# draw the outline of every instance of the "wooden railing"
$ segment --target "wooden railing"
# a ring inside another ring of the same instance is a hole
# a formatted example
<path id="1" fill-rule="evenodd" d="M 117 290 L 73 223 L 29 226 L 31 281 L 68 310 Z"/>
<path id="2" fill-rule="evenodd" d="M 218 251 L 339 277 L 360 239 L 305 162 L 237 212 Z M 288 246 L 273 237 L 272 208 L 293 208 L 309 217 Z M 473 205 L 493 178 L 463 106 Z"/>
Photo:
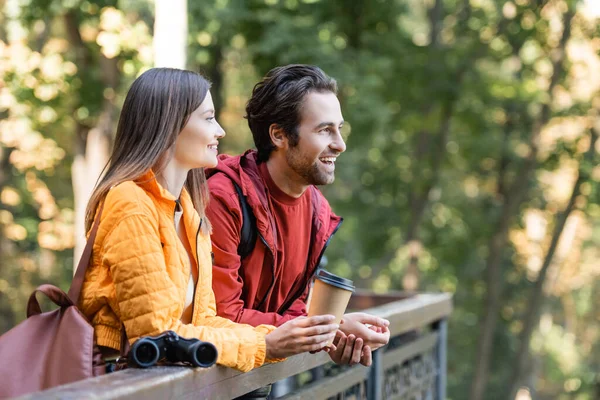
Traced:
<path id="1" fill-rule="evenodd" d="M 128 369 L 25 396 L 22 398 L 49 399 L 175 399 L 231 399 L 278 381 L 284 383 L 275 385 L 270 398 L 286 399 L 363 398 L 373 400 L 399 398 L 445 399 L 446 377 L 446 353 L 447 319 L 452 309 L 451 295 L 445 294 L 419 294 L 393 302 L 394 296 L 376 296 L 357 292 L 349 307 L 362 310 L 364 306 L 390 301 L 363 311 L 386 318 L 390 321 L 391 340 L 389 344 L 373 353 L 373 363 L 369 368 L 361 365 L 341 367 L 333 365 L 326 353 L 311 354 L 307 353 L 292 357 L 281 363 L 268 364 L 247 373 L 219 366 L 206 369 L 197 369 L 175 366 L 144 369 Z"/>

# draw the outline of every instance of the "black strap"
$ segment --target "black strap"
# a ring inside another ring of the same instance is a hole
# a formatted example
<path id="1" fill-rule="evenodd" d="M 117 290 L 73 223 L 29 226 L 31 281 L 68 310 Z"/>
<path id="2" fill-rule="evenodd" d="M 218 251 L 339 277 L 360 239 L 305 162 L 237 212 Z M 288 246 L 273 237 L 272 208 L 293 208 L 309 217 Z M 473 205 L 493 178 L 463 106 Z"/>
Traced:
<path id="1" fill-rule="evenodd" d="M 249 255 L 254 249 L 257 238 L 256 218 L 249 205 L 246 198 L 238 184 L 232 180 L 235 189 L 239 197 L 242 214 L 242 225 L 240 233 L 240 242 L 237 251 L 241 259 L 243 259 Z"/>

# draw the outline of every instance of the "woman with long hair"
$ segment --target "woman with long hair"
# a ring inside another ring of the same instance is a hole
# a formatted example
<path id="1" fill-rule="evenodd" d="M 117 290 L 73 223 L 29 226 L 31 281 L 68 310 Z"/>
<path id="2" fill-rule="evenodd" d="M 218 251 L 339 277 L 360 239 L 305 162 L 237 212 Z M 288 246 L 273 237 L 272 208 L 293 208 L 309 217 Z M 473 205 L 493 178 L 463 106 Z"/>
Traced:
<path id="1" fill-rule="evenodd" d="M 276 328 L 266 325 L 251 327 L 216 316 L 214 295 L 212 291 L 211 226 L 205 214 L 208 192 L 203 168 L 217 166 L 218 141 L 226 134 L 216 120 L 209 82 L 200 75 L 189 71 L 164 68 L 155 68 L 145 72 L 134 81 L 124 101 L 112 153 L 104 175 L 95 188 L 86 210 L 86 229 L 88 233 L 96 218 L 100 218 L 98 233 L 93 248 L 92 262 L 86 274 L 79 303 L 81 309 L 94 325 L 96 342 L 106 354 L 119 350 L 123 326 L 130 344 L 143 336 L 154 336 L 171 329 L 184 338 L 196 338 L 213 343 L 220 354 L 216 363 L 246 371 L 263 364 L 265 360 L 275 360 L 306 351 L 322 350 L 338 329 L 333 316 L 301 317 Z"/>

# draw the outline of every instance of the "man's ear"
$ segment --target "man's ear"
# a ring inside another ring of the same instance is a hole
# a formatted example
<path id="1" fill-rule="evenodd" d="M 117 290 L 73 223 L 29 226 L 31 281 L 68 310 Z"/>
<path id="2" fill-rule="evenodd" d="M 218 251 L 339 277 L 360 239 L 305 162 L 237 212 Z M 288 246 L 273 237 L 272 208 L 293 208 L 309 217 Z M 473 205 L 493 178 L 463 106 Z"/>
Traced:
<path id="1" fill-rule="evenodd" d="M 288 145 L 288 139 L 284 131 L 279 125 L 275 124 L 271 124 L 269 128 L 269 133 L 271 141 L 276 148 L 281 149 L 287 149 Z"/>

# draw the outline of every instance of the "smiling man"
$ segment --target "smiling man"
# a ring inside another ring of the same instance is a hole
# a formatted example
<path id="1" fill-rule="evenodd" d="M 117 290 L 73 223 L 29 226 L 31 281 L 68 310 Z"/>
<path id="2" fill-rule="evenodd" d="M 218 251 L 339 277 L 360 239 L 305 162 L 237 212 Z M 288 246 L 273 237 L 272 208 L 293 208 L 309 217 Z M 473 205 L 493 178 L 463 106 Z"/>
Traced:
<path id="1" fill-rule="evenodd" d="M 268 324 L 278 326 L 290 320 L 306 315 L 306 305 L 311 279 L 330 240 L 342 223 L 342 219 L 333 213 L 327 201 L 316 186 L 334 182 L 336 159 L 347 148 L 340 132 L 344 122 L 337 94 L 337 83 L 317 67 L 306 65 L 289 65 L 272 69 L 255 87 L 246 108 L 248 122 L 257 149 L 236 157 L 221 155 L 217 169 L 210 172 L 209 184 L 211 197 L 207 212 L 213 227 L 213 284 L 218 314 L 237 322 L 253 325 Z M 329 354 L 337 363 L 371 363 L 371 349 L 388 343 L 387 321 L 361 313 L 344 315 L 337 342 L 337 350 Z"/>

